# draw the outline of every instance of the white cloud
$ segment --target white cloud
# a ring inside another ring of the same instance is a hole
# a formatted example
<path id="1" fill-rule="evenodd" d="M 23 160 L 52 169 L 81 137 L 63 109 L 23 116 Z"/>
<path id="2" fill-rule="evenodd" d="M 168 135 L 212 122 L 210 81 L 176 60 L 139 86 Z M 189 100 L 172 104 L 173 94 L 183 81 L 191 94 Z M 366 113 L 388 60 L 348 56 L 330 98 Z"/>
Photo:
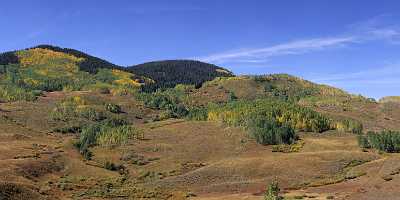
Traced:
<path id="1" fill-rule="evenodd" d="M 384 41 L 393 44 L 400 44 L 400 27 L 396 21 L 391 21 L 391 16 L 385 15 L 381 15 L 359 23 L 348 25 L 348 31 L 338 36 L 306 39 L 284 42 L 280 44 L 258 48 L 243 49 L 227 51 L 206 56 L 194 58 L 202 61 L 216 63 L 216 64 L 227 63 L 264 63 L 274 57 L 288 55 L 292 55 L 303 54 L 315 51 L 321 51 L 329 48 L 340 47 L 356 43 L 359 44 L 375 41 Z"/>
<path id="2" fill-rule="evenodd" d="M 284 43 L 262 48 L 246 49 L 225 52 L 211 55 L 204 57 L 196 58 L 202 61 L 216 63 L 245 61 L 247 60 L 253 62 L 260 62 L 265 61 L 269 58 L 277 56 L 298 54 L 302 54 L 313 51 L 321 50 L 332 47 L 342 46 L 356 41 L 356 38 L 352 37 L 332 37 L 330 38 L 319 38 L 304 40 L 300 40 Z"/>
<path id="3" fill-rule="evenodd" d="M 392 29 L 374 29 L 376 30 L 371 30 L 370 32 L 371 34 L 380 38 L 389 38 L 398 37 L 396 36 L 400 35 L 399 31 Z"/>
<path id="4" fill-rule="evenodd" d="M 394 16 L 386 15 L 380 15 L 365 21 L 358 23 L 353 24 L 349 26 L 352 35 L 356 35 L 365 42 L 373 40 L 380 40 L 388 42 L 392 44 L 400 44 L 400 27 L 397 21 L 393 21 Z"/>

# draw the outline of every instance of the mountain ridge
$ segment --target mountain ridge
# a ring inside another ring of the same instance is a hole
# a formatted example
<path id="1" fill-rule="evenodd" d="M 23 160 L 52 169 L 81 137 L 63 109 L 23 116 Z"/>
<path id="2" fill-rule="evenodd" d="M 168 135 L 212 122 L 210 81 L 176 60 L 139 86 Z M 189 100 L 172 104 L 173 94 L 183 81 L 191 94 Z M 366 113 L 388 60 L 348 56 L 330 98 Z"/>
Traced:
<path id="1" fill-rule="evenodd" d="M 80 71 L 88 72 L 90 74 L 95 74 L 102 69 L 115 69 L 135 74 L 155 80 L 155 83 L 148 86 L 146 90 L 153 91 L 159 88 L 164 88 L 173 87 L 178 84 L 188 84 L 201 85 L 203 82 L 212 80 L 218 76 L 234 76 L 233 73 L 224 68 L 215 65 L 194 60 L 167 60 L 153 61 L 126 67 L 114 64 L 101 58 L 90 55 L 81 51 L 70 48 L 64 48 L 46 44 L 44 44 L 20 50 L 11 51 L 0 53 L 0 65 L 17 64 L 21 64 L 21 55 L 25 52 L 32 52 L 38 49 L 43 49 L 76 57 L 76 61 L 66 61 L 69 62 L 74 62 L 78 66 Z M 36 55 L 36 60 L 53 59 L 46 64 L 50 65 L 54 65 L 54 59 L 50 57 L 46 59 L 44 54 L 50 54 L 50 52 L 43 52 L 36 52 L 43 55 Z M 32 59 L 25 55 L 25 60 Z M 33 65 L 38 63 L 32 63 L 32 62 L 27 65 Z M 31 56 L 35 56 L 35 54 L 31 54 Z M 162 76 L 159 75 L 161 72 Z"/>
<path id="2" fill-rule="evenodd" d="M 126 69 L 131 72 L 139 75 L 146 76 L 156 81 L 155 85 L 151 85 L 144 90 L 153 91 L 159 88 L 167 88 L 174 87 L 179 84 L 184 84 L 195 85 L 196 88 L 199 88 L 204 82 L 213 80 L 217 77 L 231 77 L 235 75 L 226 69 L 215 65 L 199 61 L 191 60 L 164 60 L 160 61 L 154 61 L 132 66 Z"/>

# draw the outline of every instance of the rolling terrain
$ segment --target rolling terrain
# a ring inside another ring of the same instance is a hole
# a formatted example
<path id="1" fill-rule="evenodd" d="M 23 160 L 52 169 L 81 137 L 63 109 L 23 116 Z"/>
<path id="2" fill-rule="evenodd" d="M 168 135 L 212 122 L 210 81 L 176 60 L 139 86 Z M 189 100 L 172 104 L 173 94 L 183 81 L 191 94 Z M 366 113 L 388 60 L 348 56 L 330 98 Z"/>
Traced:
<path id="1" fill-rule="evenodd" d="M 0 150 L 0 199 L 191 199 L 195 200 L 214 199 L 238 200 L 243 199 L 263 199 L 267 185 L 276 180 L 281 190 L 280 195 L 288 199 L 399 199 L 400 173 L 400 158 L 398 153 L 390 153 L 370 147 L 360 148 L 358 140 L 369 131 L 400 130 L 400 105 L 394 96 L 377 101 L 332 87 L 318 84 L 285 74 L 254 76 L 235 76 L 230 72 L 214 65 L 192 61 L 161 61 L 125 68 L 76 50 L 43 45 L 32 48 L 0 54 Z"/>

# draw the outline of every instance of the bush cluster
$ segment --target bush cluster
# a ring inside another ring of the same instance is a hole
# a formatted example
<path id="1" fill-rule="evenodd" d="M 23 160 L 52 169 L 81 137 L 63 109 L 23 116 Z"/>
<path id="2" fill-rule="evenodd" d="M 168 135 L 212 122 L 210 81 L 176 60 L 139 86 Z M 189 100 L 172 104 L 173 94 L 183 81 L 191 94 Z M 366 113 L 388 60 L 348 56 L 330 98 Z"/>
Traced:
<path id="1" fill-rule="evenodd" d="M 99 145 L 109 147 L 122 145 L 127 143 L 131 139 L 138 138 L 138 132 L 133 126 L 129 125 L 124 121 L 120 119 L 108 119 L 99 123 L 91 124 L 85 126 L 81 129 L 79 140 L 74 145 L 79 149 L 81 153 L 86 159 L 90 159 L 91 154 L 89 148 L 95 145 Z"/>
<path id="2" fill-rule="evenodd" d="M 248 127 L 249 120 L 255 118 L 255 116 L 264 118 L 281 126 L 285 125 L 299 131 L 323 132 L 331 129 L 331 120 L 324 116 L 310 109 L 296 105 L 297 104 L 271 99 L 260 99 L 253 101 L 234 101 L 222 106 L 220 105 L 211 105 L 208 109 L 208 120 L 222 122 L 234 126 Z"/>
<path id="3" fill-rule="evenodd" d="M 129 139 L 134 139 L 139 137 L 139 131 L 132 126 L 117 114 L 121 111 L 119 106 L 111 103 L 103 103 L 87 97 L 73 96 L 75 97 L 68 97 L 59 102 L 54 110 L 50 114 L 54 121 L 55 120 L 67 122 L 72 125 L 56 129 L 54 131 L 65 133 L 79 133 L 79 139 L 75 144 L 75 145 L 86 159 L 91 159 L 92 154 L 89 150 L 89 148 L 95 145 L 110 147 L 126 144 Z"/>
<path id="4" fill-rule="evenodd" d="M 118 114 L 122 112 L 122 110 L 120 106 L 115 104 L 110 103 L 106 103 L 108 104 L 105 104 L 105 109 L 110 112 L 113 113 Z"/>
<path id="5" fill-rule="evenodd" d="M 363 125 L 361 122 L 351 119 L 346 119 L 339 121 L 335 123 L 335 127 L 334 128 L 339 131 L 346 132 L 350 132 L 356 134 L 362 134 L 363 130 Z"/>
<path id="6" fill-rule="evenodd" d="M 270 121 L 265 118 L 263 118 L 260 116 L 255 116 L 255 118 L 251 119 L 249 125 L 249 131 L 251 135 L 255 138 L 258 143 L 265 145 L 287 144 L 291 144 L 295 142 L 297 140 L 297 136 L 295 133 L 294 129 L 288 126 L 284 125 L 281 126 L 274 121 Z"/>
<path id="7" fill-rule="evenodd" d="M 12 85 L 8 85 L 4 84 L 6 85 L 0 85 L 0 101 L 5 102 L 24 101 L 32 101 L 36 99 L 40 94 L 40 92 L 31 91 Z"/>
<path id="8" fill-rule="evenodd" d="M 56 106 L 54 110 L 50 113 L 53 120 L 68 121 L 70 121 L 74 119 L 81 118 L 86 120 L 98 122 L 103 120 L 107 118 L 106 113 L 103 112 L 103 111 L 90 106 L 85 102 L 85 99 L 79 96 L 74 96 L 76 97 L 69 97 L 63 100 L 59 103 Z"/>
<path id="9" fill-rule="evenodd" d="M 365 135 L 359 135 L 358 138 L 358 142 L 360 147 L 363 148 L 373 148 L 382 151 L 390 153 L 396 153 L 400 152 L 400 132 L 398 131 L 384 130 L 386 131 L 381 131 L 380 133 L 374 132 L 369 132 Z"/>
<path id="10" fill-rule="evenodd" d="M 194 107 L 190 109 L 189 108 L 189 112 L 187 116 L 187 117 L 192 120 L 202 121 L 206 121 L 208 117 L 208 109 L 205 107 Z"/>
<path id="11" fill-rule="evenodd" d="M 283 200 L 284 198 L 279 195 L 280 189 L 277 181 L 275 180 L 274 180 L 267 186 L 266 191 L 264 195 L 264 200 Z"/>
<path id="12" fill-rule="evenodd" d="M 168 111 L 164 114 L 168 114 L 169 117 L 181 118 L 184 117 L 189 114 L 188 110 L 185 106 L 183 102 L 186 95 L 185 95 L 183 91 L 175 89 L 168 89 L 163 91 L 159 90 L 153 93 L 140 93 L 140 95 L 136 95 L 138 99 L 144 102 L 145 106 L 154 109 L 163 110 Z"/>

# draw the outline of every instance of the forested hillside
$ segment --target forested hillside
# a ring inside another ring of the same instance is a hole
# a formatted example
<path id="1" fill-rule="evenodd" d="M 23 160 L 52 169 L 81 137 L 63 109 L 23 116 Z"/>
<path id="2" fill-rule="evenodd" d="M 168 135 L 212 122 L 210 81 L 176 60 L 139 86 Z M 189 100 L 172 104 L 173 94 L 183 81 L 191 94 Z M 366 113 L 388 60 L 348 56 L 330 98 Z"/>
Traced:
<path id="1" fill-rule="evenodd" d="M 24 50 L 28 51 L 32 49 L 45 49 L 50 50 L 54 52 L 58 52 L 63 53 L 74 56 L 78 58 L 82 58 L 81 62 L 77 63 L 77 66 L 78 64 L 80 70 L 83 71 L 91 73 L 96 73 L 98 69 L 106 68 L 109 69 L 118 69 L 123 70 L 124 68 L 120 66 L 111 63 L 105 60 L 92 56 L 80 51 L 74 49 L 57 47 L 58 46 L 46 45 L 40 45 L 30 48 Z M 12 52 L 7 52 L 0 54 L 0 65 L 12 64 L 16 64 L 20 63 L 20 62 L 17 55 L 16 54 L 20 51 L 14 51 Z"/>
<path id="2" fill-rule="evenodd" d="M 7 52 L 0 55 L 0 101 L 33 100 L 43 92 L 60 91 L 70 91 L 89 90 L 100 91 L 104 93 L 123 94 L 131 93 L 140 89 L 141 85 L 153 82 L 149 79 L 127 72 L 122 68 L 105 61 L 75 50 L 49 46 L 40 46 L 32 48 L 11 52 Z"/>
<path id="3" fill-rule="evenodd" d="M 144 91 L 154 91 L 159 88 L 170 88 L 176 85 L 180 84 L 195 85 L 196 87 L 200 87 L 202 83 L 212 80 L 217 77 L 230 77 L 234 76 L 233 73 L 225 69 L 212 64 L 210 64 L 198 61 L 186 60 L 169 60 L 165 61 L 150 62 L 134 66 L 128 68 L 129 71 L 138 75 L 145 76 L 150 78 L 156 82 L 153 84 L 147 85 L 144 87 Z"/>

